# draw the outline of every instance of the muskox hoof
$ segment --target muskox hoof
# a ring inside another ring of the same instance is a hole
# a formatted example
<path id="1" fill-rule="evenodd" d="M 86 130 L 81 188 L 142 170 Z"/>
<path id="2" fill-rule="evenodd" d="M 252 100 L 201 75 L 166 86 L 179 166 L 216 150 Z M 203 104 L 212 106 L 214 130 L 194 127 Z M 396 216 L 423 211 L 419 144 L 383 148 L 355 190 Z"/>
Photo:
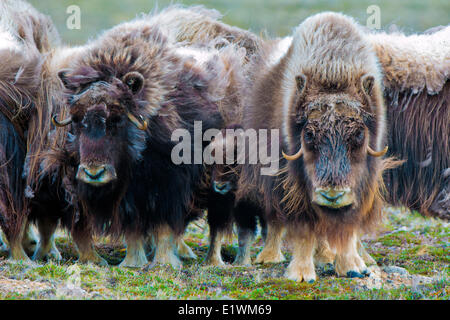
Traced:
<path id="1" fill-rule="evenodd" d="M 181 258 L 188 259 L 197 259 L 197 257 L 196 255 L 188 245 L 182 240 L 180 240 L 177 245 L 178 253 L 178 254 Z"/>
<path id="2" fill-rule="evenodd" d="M 51 248 L 50 251 L 45 250 L 39 243 L 32 257 L 32 260 L 35 261 L 50 259 L 56 261 L 62 261 L 62 257 L 60 253 L 56 247 Z"/>
<path id="3" fill-rule="evenodd" d="M 350 278 L 364 278 L 364 275 L 356 271 L 348 271 L 347 273 L 347 277 Z"/>
<path id="4" fill-rule="evenodd" d="M 38 245 L 38 238 L 33 228 L 29 227 L 28 228 L 28 229 L 26 233 L 25 233 L 22 241 L 22 245 L 25 251 L 28 255 L 32 255 L 36 250 Z"/>
<path id="5" fill-rule="evenodd" d="M 285 277 L 291 280 L 297 281 L 299 282 L 303 281 L 309 283 L 314 283 L 316 279 L 316 274 L 313 265 L 303 265 L 293 264 L 293 262 L 291 262 L 291 263 L 288 267 Z"/>
<path id="6" fill-rule="evenodd" d="M 335 274 L 335 268 L 333 264 L 332 263 L 328 263 L 324 265 L 320 267 L 320 268 L 324 275 L 328 275 L 330 276 Z"/>
<path id="7" fill-rule="evenodd" d="M 145 259 L 141 258 L 128 258 L 126 257 L 118 266 L 122 268 L 124 267 L 129 268 L 141 268 L 147 265 L 148 265 L 148 261 L 145 255 L 144 256 Z"/>
<path id="8" fill-rule="evenodd" d="M 359 278 L 364 277 L 363 273 L 368 272 L 367 267 L 364 262 L 362 258 L 355 252 L 354 254 L 338 255 L 336 259 L 335 267 L 337 275 L 343 277 L 348 277 L 352 278 L 357 277 Z"/>
<path id="9" fill-rule="evenodd" d="M 363 272 L 362 273 L 363 275 L 368 277 L 368 275 L 369 277 L 371 273 L 369 269 L 365 269 L 361 271 Z"/>
<path id="10" fill-rule="evenodd" d="M 251 266 L 251 261 L 250 257 L 245 257 L 238 255 L 233 262 L 233 266 Z"/>
<path id="11" fill-rule="evenodd" d="M 285 258 L 283 254 L 280 250 L 265 250 L 263 249 L 258 255 L 255 261 L 255 263 L 261 264 L 274 263 L 280 263 L 285 261 Z"/>
<path id="12" fill-rule="evenodd" d="M 177 256 L 171 249 L 170 252 L 161 252 L 161 251 L 157 249 L 157 251 L 155 255 L 153 263 L 161 265 L 169 265 L 176 269 L 181 269 L 183 265 L 181 261 Z"/>
<path id="13" fill-rule="evenodd" d="M 223 261 L 221 257 L 207 257 L 204 262 L 204 265 L 206 266 L 223 267 L 227 265 L 223 262 Z"/>
<path id="14" fill-rule="evenodd" d="M 55 261 L 62 261 L 62 256 L 58 249 L 54 248 L 52 248 L 48 255 L 48 258 Z"/>
<path id="15" fill-rule="evenodd" d="M 99 255 L 96 253 L 93 254 L 88 256 L 80 256 L 77 262 L 81 264 L 86 264 L 91 263 L 95 264 L 99 266 L 107 266 L 109 265 L 108 262 Z"/>
<path id="16" fill-rule="evenodd" d="M 105 259 L 101 258 L 100 260 L 96 260 L 94 261 L 82 259 L 78 259 L 77 263 L 82 264 L 87 264 L 92 263 L 102 267 L 105 267 L 109 265 L 107 261 Z"/>

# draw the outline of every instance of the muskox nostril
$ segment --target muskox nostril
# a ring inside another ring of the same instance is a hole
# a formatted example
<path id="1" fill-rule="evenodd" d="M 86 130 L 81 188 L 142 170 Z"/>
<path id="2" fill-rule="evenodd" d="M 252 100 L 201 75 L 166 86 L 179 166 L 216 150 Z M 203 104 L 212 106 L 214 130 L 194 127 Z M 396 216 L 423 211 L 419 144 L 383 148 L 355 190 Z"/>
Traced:
<path id="1" fill-rule="evenodd" d="M 93 180 L 98 180 L 105 172 L 106 171 L 105 168 L 101 168 L 100 170 L 94 169 L 96 170 L 90 170 L 86 168 L 84 168 L 84 172 Z"/>
<path id="2" fill-rule="evenodd" d="M 215 181 L 214 180 L 213 187 L 214 191 L 221 194 L 226 194 L 231 188 L 229 184 L 230 183 L 224 182 L 226 183 L 219 183 Z"/>
<path id="3" fill-rule="evenodd" d="M 328 200 L 333 201 L 338 199 L 342 197 L 345 193 L 344 191 L 338 192 L 328 193 L 330 192 L 321 191 L 320 194 L 325 198 Z"/>

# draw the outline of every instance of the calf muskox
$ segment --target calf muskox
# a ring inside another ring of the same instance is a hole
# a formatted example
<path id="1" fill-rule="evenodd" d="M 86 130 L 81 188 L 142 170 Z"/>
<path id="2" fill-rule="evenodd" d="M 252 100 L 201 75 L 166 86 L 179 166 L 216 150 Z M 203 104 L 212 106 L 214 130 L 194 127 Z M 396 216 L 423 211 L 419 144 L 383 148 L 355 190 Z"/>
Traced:
<path id="1" fill-rule="evenodd" d="M 264 239 L 266 232 L 264 211 L 259 204 L 247 200 L 235 201 L 235 195 L 241 166 L 238 163 L 238 146 L 243 137 L 243 133 L 241 125 L 245 102 L 251 90 L 251 74 L 250 61 L 260 54 L 260 48 L 263 44 L 263 40 L 250 32 L 226 25 L 219 20 L 220 14 L 214 10 L 208 10 L 202 7 L 195 7 L 185 8 L 178 6 L 172 6 L 157 16 L 163 28 L 169 30 L 170 36 L 175 42 L 197 46 L 212 45 L 218 50 L 228 72 L 230 81 L 224 94 L 224 99 L 219 105 L 219 110 L 224 123 L 221 132 L 208 147 L 215 155 L 216 163 L 207 165 L 207 182 L 197 198 L 198 206 L 207 209 L 207 217 L 210 229 L 210 247 L 204 263 L 211 265 L 224 265 L 220 252 L 222 240 L 225 235 L 230 234 L 233 222 L 237 224 L 239 243 L 238 253 L 233 263 L 238 265 L 251 263 L 250 256 L 250 245 L 256 233 L 258 219 L 260 222 Z M 228 49 L 230 43 L 245 50 L 238 50 L 246 55 L 239 59 L 232 59 L 231 55 L 237 55 L 232 49 Z"/>
<path id="2" fill-rule="evenodd" d="M 27 225 L 28 203 L 24 194 L 25 188 L 23 177 L 23 169 L 27 147 L 27 138 L 28 122 L 34 111 L 34 104 L 38 90 L 42 61 L 42 53 L 47 51 L 54 35 L 55 31 L 49 19 L 36 11 L 33 7 L 22 1 L 3 1 L 0 5 L 0 55 L 2 63 L 0 69 L 0 210 L 0 225 L 5 234 L 10 247 L 11 257 L 17 260 L 29 260 L 22 246 L 22 237 L 26 248 L 29 249 L 27 236 L 23 238 Z"/>
<path id="3" fill-rule="evenodd" d="M 324 13 L 306 19 L 295 31 L 292 42 L 284 56 L 269 52 L 269 56 L 263 56 L 255 65 L 256 74 L 253 93 L 248 107 L 244 113 L 244 128 L 280 129 L 282 148 L 293 155 L 289 156 L 283 153 L 284 158 L 281 162 L 281 171 L 278 176 L 260 176 L 257 166 L 245 165 L 240 180 L 239 195 L 244 198 L 251 193 L 261 203 L 265 203 L 268 214 L 272 211 L 287 220 L 288 234 L 293 244 L 293 258 L 286 273 L 289 278 L 297 280 L 314 281 L 315 277 L 313 258 L 318 239 L 325 237 L 336 249 L 336 271 L 340 276 L 361 277 L 369 272 L 357 251 L 357 240 L 360 233 L 370 229 L 380 220 L 382 203 L 380 192 L 383 170 L 390 162 L 381 158 L 386 152 L 385 108 L 382 97 L 381 74 L 375 53 L 358 25 L 351 19 L 339 14 Z"/>
<path id="4" fill-rule="evenodd" d="M 368 38 L 373 44 L 385 74 L 384 81 L 388 126 L 388 143 L 391 155 L 407 161 L 396 169 L 386 171 L 387 201 L 396 205 L 402 205 L 428 216 L 437 216 L 444 219 L 450 219 L 450 98 L 450 27 L 446 27 L 430 34 L 406 36 L 398 33 L 390 34 L 383 33 L 369 34 Z"/>

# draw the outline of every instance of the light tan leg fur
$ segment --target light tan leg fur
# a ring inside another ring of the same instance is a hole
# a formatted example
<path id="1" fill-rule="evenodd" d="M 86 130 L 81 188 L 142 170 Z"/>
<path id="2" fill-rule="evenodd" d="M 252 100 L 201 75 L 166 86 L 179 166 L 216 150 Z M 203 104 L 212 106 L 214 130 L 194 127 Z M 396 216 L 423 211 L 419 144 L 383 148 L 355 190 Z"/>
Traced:
<path id="1" fill-rule="evenodd" d="M 258 255 L 256 259 L 255 263 L 279 263 L 285 261 L 285 258 L 281 250 L 282 241 L 284 233 L 284 228 L 278 224 L 268 223 L 267 228 L 267 235 L 266 240 L 264 246 L 262 250 Z"/>
<path id="2" fill-rule="evenodd" d="M 316 243 L 315 235 L 311 232 L 305 232 L 299 233 L 294 226 L 290 226 L 288 232 L 288 236 L 293 246 L 293 255 L 292 260 L 289 265 L 286 272 L 286 278 L 300 282 L 303 281 L 310 283 L 314 282 L 316 279 L 316 274 L 314 269 L 313 256 Z"/>
<path id="3" fill-rule="evenodd" d="M 337 249 L 336 264 L 335 263 L 336 272 L 338 276 L 345 277 L 364 277 L 364 275 L 368 275 L 370 273 L 367 268 L 363 260 L 359 255 L 357 251 L 357 247 L 358 237 L 356 233 L 353 233 L 349 238 L 347 242 L 342 245 L 342 247 Z"/>
<path id="4" fill-rule="evenodd" d="M 370 255 L 366 250 L 360 239 L 358 240 L 357 249 L 359 254 L 367 266 L 375 265 L 377 264 L 376 262 Z"/>
<path id="5" fill-rule="evenodd" d="M 225 264 L 222 259 L 221 254 L 222 239 L 224 238 L 224 233 L 220 231 L 218 231 L 210 234 L 210 244 L 207 256 L 204 262 L 204 264 L 211 266 L 224 266 Z"/>
<path id="6" fill-rule="evenodd" d="M 336 255 L 335 251 L 331 249 L 329 244 L 327 240 L 326 239 L 321 237 L 317 239 L 317 245 L 314 256 L 314 262 L 315 266 L 322 268 L 324 268 L 328 266 L 333 266 Z"/>
<path id="7" fill-rule="evenodd" d="M 54 233 L 57 227 L 58 222 L 53 219 L 48 219 L 45 218 L 38 220 L 37 225 L 40 237 L 34 253 L 32 258 L 34 261 L 41 260 L 45 258 L 49 258 L 57 261 L 61 261 L 62 257 L 60 253 L 56 247 L 54 239 Z"/>
<path id="8" fill-rule="evenodd" d="M 178 239 L 177 246 L 178 254 L 181 258 L 188 259 L 196 259 L 197 257 L 190 247 L 186 244 L 182 238 L 181 237 Z"/>
<path id="9" fill-rule="evenodd" d="M 145 252 L 144 246 L 145 242 L 144 237 L 136 236 L 126 235 L 127 250 L 125 259 L 120 263 L 119 267 L 140 268 L 146 265 L 148 262 Z"/>
<path id="10" fill-rule="evenodd" d="M 167 225 L 163 225 L 158 227 L 155 233 L 156 237 L 156 244 L 154 260 L 153 262 L 159 264 L 168 264 L 175 268 L 182 268 L 182 263 L 176 254 L 177 246 L 179 236 L 175 236 L 173 230 Z"/>

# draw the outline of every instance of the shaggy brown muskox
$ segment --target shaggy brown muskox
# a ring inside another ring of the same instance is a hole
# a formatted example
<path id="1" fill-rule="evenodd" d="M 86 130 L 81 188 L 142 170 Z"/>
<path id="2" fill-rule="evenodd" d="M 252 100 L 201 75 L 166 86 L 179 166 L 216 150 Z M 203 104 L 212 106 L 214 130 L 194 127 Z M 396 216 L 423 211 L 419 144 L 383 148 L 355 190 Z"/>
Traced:
<path id="1" fill-rule="evenodd" d="M 30 250 L 31 238 L 23 237 L 27 222 L 28 204 L 24 195 L 25 185 L 22 177 L 25 155 L 27 148 L 26 139 L 29 119 L 34 110 L 42 62 L 42 53 L 47 51 L 55 34 L 53 26 L 48 18 L 40 14 L 28 4 L 22 1 L 1 1 L 0 6 L 0 55 L 2 63 L 0 69 L 0 215 L 0 225 L 4 232 L 10 247 L 11 257 L 18 260 L 29 260 L 21 243 Z"/>
<path id="2" fill-rule="evenodd" d="M 65 185 L 71 196 L 71 201 L 77 208 L 79 215 L 97 227 L 96 231 L 116 235 L 124 234 L 127 242 L 127 254 L 122 266 L 143 266 L 147 261 L 143 247 L 144 238 L 150 233 L 156 237 L 156 249 L 154 261 L 178 266 L 181 262 L 175 254 L 174 248 L 192 214 L 191 207 L 194 192 L 203 174 L 204 169 L 201 163 L 174 163 L 171 158 L 175 144 L 171 137 L 175 129 L 183 129 L 194 136 L 194 120 L 202 122 L 202 132 L 212 127 L 220 128 L 222 124 L 219 108 L 223 89 L 228 85 L 228 72 L 221 72 L 222 65 L 210 59 L 197 58 L 191 54 L 196 49 L 174 46 L 152 21 L 152 17 L 145 17 L 134 21 L 117 26 L 86 46 L 87 50 L 72 62 L 69 69 L 60 72 L 60 77 L 66 88 L 67 105 L 70 110 L 70 118 L 65 121 L 54 119 L 56 126 L 70 125 L 73 136 L 56 157 L 63 168 L 66 176 Z M 197 152 L 196 147 L 193 143 L 190 150 Z M 192 155 L 183 153 L 183 157 Z"/>
<path id="3" fill-rule="evenodd" d="M 55 158 L 58 150 L 63 147 L 70 138 L 70 133 L 63 128 L 56 127 L 50 120 L 57 115 L 64 117 L 68 112 L 64 104 L 63 86 L 58 76 L 58 71 L 65 67 L 78 55 L 83 53 L 84 47 L 67 47 L 57 44 L 46 56 L 42 67 L 41 82 L 36 101 L 36 109 L 30 120 L 27 140 L 28 148 L 25 171 L 30 208 L 29 219 L 37 225 L 40 237 L 38 245 L 33 255 L 33 260 L 40 260 L 46 258 L 51 258 L 58 261 L 62 258 L 56 247 L 52 236 L 60 222 L 63 228 L 70 230 L 79 252 L 79 262 L 85 262 L 89 261 L 101 264 L 107 264 L 93 249 L 92 245 L 82 246 L 91 239 L 86 240 L 86 231 L 89 227 L 84 220 L 78 218 L 77 213 L 68 196 L 63 183 L 64 173 L 63 168 Z"/>
<path id="4" fill-rule="evenodd" d="M 406 36 L 400 33 L 388 34 L 384 33 L 370 34 L 369 39 L 373 44 L 384 72 L 385 99 L 387 108 L 388 132 L 388 142 L 390 155 L 407 161 L 396 169 L 386 172 L 387 201 L 396 205 L 403 205 L 411 209 L 416 210 L 427 216 L 435 216 L 445 219 L 450 219 L 450 83 L 450 27 L 444 27 L 429 34 Z"/>
<path id="5" fill-rule="evenodd" d="M 368 272 L 363 261 L 357 252 L 358 233 L 367 231 L 380 220 L 382 203 L 379 189 L 382 185 L 382 172 L 387 163 L 380 158 L 386 153 L 385 142 L 385 110 L 382 97 L 381 74 L 376 56 L 370 43 L 366 40 L 360 27 L 351 19 L 336 13 L 324 13 L 306 19 L 295 31 L 292 42 L 284 55 L 271 52 L 261 58 L 254 67 L 257 72 L 252 96 L 249 105 L 244 114 L 244 128 L 264 128 L 281 130 L 281 147 L 293 156 L 284 155 L 279 176 L 260 176 L 259 166 L 245 165 L 240 180 L 239 194 L 241 198 L 251 194 L 259 203 L 265 203 L 268 213 L 273 210 L 288 221 L 287 228 L 293 247 L 293 258 L 286 273 L 289 278 L 297 280 L 314 281 L 315 277 L 313 254 L 319 238 L 326 237 L 336 250 L 336 271 L 340 276 L 361 277 Z"/>

